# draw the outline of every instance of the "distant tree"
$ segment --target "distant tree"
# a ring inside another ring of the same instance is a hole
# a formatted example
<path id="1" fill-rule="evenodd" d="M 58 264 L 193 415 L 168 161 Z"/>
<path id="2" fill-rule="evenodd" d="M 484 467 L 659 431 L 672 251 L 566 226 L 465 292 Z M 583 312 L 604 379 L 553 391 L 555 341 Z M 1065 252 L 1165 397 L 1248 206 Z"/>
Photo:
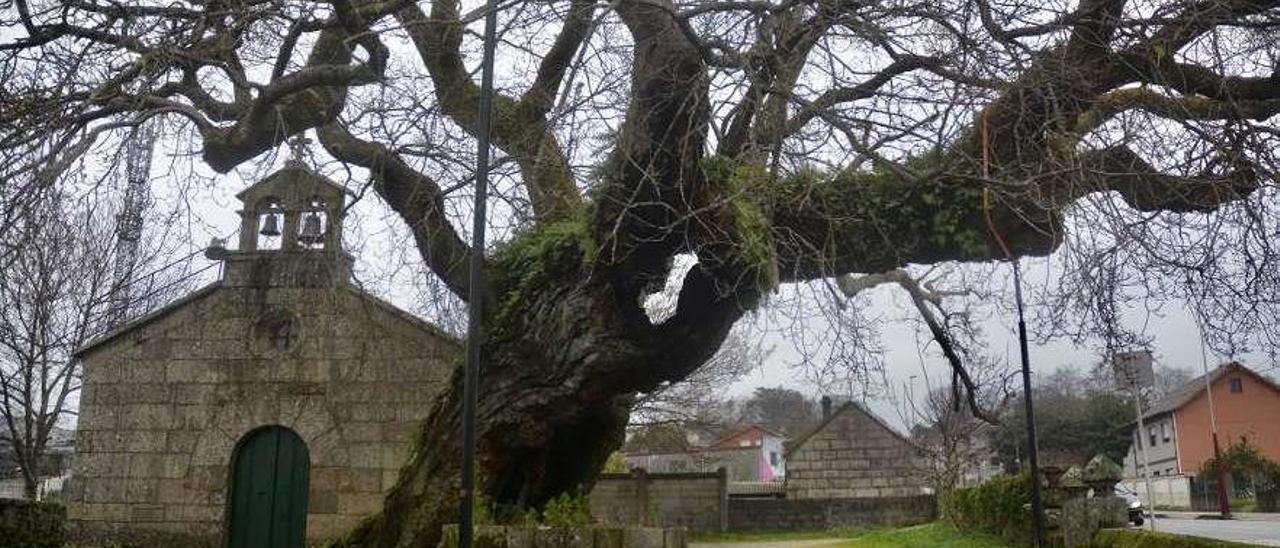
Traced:
<path id="1" fill-rule="evenodd" d="M 674 422 L 664 423 L 633 428 L 624 445 L 624 451 L 630 453 L 652 453 L 688 451 L 693 445 L 690 441 L 690 432 L 684 425 Z"/>
<path id="2" fill-rule="evenodd" d="M 1133 418 L 1132 403 L 1127 397 L 1117 392 L 1085 386 L 1080 375 L 1060 369 L 1034 388 L 1038 443 L 1041 452 L 1058 454 L 1082 463 L 1100 452 L 1117 461 L 1122 460 L 1128 451 L 1130 436 L 1128 424 Z M 1001 414 L 1001 425 L 991 429 L 992 441 L 1006 470 L 1017 471 L 1025 458 L 1026 434 L 1022 398 L 1018 396 L 1012 399 Z"/>
<path id="3" fill-rule="evenodd" d="M 926 453 L 922 472 L 939 497 L 943 513 L 950 507 L 949 498 L 961 484 L 966 473 L 976 464 L 987 458 L 987 445 L 977 442 L 976 435 L 992 426 L 974 416 L 970 407 L 959 402 L 957 390 L 948 387 L 932 389 L 923 402 L 917 405 L 912 402 L 912 408 L 923 422 L 912 428 L 912 437 Z"/>
<path id="4" fill-rule="evenodd" d="M 1155 388 L 1158 395 L 1162 396 L 1170 394 L 1189 382 L 1196 376 L 1191 369 L 1164 365 L 1158 365 L 1154 372 Z"/>
<path id="5" fill-rule="evenodd" d="M 629 470 L 623 452 L 615 451 L 608 458 L 602 471 L 602 473 L 627 473 Z"/>
<path id="6" fill-rule="evenodd" d="M 792 437 L 798 436 L 817 425 L 821 418 L 819 407 L 816 401 L 795 390 L 779 386 L 770 388 L 764 387 L 756 388 L 751 397 L 743 403 L 741 411 L 741 422 L 756 424 Z"/>

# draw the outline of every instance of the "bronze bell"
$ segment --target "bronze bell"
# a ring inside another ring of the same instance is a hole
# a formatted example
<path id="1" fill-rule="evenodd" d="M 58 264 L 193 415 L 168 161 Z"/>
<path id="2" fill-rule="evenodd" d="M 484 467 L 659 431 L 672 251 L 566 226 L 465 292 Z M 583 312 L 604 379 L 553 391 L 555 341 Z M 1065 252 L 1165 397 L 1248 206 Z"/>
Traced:
<path id="1" fill-rule="evenodd" d="M 260 232 L 260 234 L 264 236 L 280 236 L 281 234 L 279 227 L 278 215 L 269 212 L 265 217 Z"/>
<path id="2" fill-rule="evenodd" d="M 302 229 L 298 239 L 303 243 L 309 245 L 313 245 L 321 241 L 322 237 L 321 219 L 316 212 L 311 212 L 305 217 Z"/>

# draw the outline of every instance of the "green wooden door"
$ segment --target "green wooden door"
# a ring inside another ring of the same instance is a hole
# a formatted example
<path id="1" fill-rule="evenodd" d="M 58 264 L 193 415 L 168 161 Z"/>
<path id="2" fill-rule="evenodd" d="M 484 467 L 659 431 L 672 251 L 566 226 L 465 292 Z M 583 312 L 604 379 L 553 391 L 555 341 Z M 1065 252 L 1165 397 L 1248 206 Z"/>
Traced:
<path id="1" fill-rule="evenodd" d="M 253 431 L 242 441 L 233 460 L 234 464 L 228 539 L 230 548 L 303 548 L 305 544 L 305 531 L 308 500 L 309 460 L 306 446 L 297 434 L 287 428 L 272 426 Z"/>

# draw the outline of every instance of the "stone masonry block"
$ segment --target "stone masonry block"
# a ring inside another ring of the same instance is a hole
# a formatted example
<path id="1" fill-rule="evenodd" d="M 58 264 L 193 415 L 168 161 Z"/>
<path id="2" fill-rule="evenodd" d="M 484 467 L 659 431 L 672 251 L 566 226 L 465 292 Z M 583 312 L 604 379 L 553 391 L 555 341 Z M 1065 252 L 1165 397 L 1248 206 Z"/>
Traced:
<path id="1" fill-rule="evenodd" d="M 187 485 L 185 481 L 176 479 L 162 479 L 158 481 L 158 495 L 157 499 L 159 503 L 168 505 L 177 504 L 198 504 L 206 502 L 207 497 L 206 493 L 191 489 Z"/>
<path id="2" fill-rule="evenodd" d="M 126 501 L 133 503 L 159 503 L 158 496 L 159 479 L 148 477 L 134 477 L 128 479 L 126 485 Z"/>
<path id="3" fill-rule="evenodd" d="M 138 430 L 148 429 L 159 430 L 169 429 L 174 421 L 173 406 L 162 404 L 134 404 L 120 407 L 120 424 L 122 428 Z"/>
<path id="4" fill-rule="evenodd" d="M 381 509 L 384 496 L 379 493 L 356 493 L 340 493 L 338 499 L 338 514 L 362 516 L 376 512 Z"/>

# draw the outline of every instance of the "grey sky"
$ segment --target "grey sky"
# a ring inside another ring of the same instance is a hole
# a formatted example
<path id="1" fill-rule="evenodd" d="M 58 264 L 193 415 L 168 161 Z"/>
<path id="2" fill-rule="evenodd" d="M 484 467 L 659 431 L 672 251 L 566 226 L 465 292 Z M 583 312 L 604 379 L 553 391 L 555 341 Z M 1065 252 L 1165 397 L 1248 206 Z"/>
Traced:
<path id="1" fill-rule="evenodd" d="M 907 427 L 902 397 L 909 391 L 917 396 L 925 392 L 926 376 L 934 388 L 949 382 L 948 365 L 932 345 L 922 354 L 919 349 L 928 336 L 900 319 L 915 314 L 900 288 L 889 285 L 874 288 L 864 299 L 863 315 L 877 319 L 880 336 L 876 342 L 883 350 L 884 378 L 874 380 L 873 398 L 866 402 L 876 412 L 901 429 Z M 400 223 L 371 192 L 355 203 L 345 228 L 347 248 L 356 255 L 356 279 L 370 290 L 409 310 L 422 310 L 412 286 L 422 276 L 415 248 Z M 238 226 L 236 193 L 249 184 L 245 181 L 268 174 L 273 169 L 248 165 L 228 175 L 215 176 L 196 161 L 193 169 L 211 179 L 212 184 L 186 190 L 184 198 L 193 204 L 192 241 L 201 248 L 212 237 L 231 237 Z M 763 365 L 723 391 L 726 397 L 746 396 L 757 386 L 789 386 L 816 397 L 821 392 L 800 363 L 805 360 L 787 330 L 794 334 L 794 325 L 781 325 L 766 312 L 760 314 L 763 345 L 774 349 Z M 1125 313 L 1125 326 L 1151 336 L 1157 364 L 1200 371 L 1200 338 L 1195 323 L 1180 303 L 1164 305 L 1158 315 L 1131 309 Z M 1063 339 L 1031 345 L 1031 357 L 1034 375 L 1047 375 L 1062 367 L 1081 369 L 1091 367 L 1101 359 L 1101 350 L 1087 345 L 1080 348 Z M 989 354 L 1003 358 L 1011 372 L 1018 364 L 1016 322 L 1011 310 L 990 306 L 981 307 L 990 317 L 981 322 Z M 1054 257 L 1023 260 L 1028 286 L 1055 283 Z M 808 318 L 802 328 L 808 342 L 831 340 L 830 325 L 821 318 Z M 1274 373 L 1278 367 L 1263 354 L 1235 356 L 1263 373 Z M 991 279 L 1004 282 L 1003 298 L 1011 300 L 1010 267 L 1002 264 Z M 166 195 L 168 185 L 159 180 L 155 187 L 161 207 L 171 207 L 178 196 Z M 809 291 L 803 306 L 817 308 L 813 298 L 824 298 L 822 291 Z M 203 271 L 200 283 L 214 279 L 217 268 Z M 200 256 L 191 270 L 198 270 L 208 262 Z M 1209 354 L 1210 367 L 1226 358 Z M 888 383 L 898 399 L 884 397 Z M 279 166 L 285 154 L 282 147 L 274 164 Z M 860 387 L 855 385 L 853 397 L 862 398 Z M 1034 310 L 1028 310 L 1028 319 L 1034 318 Z"/>

